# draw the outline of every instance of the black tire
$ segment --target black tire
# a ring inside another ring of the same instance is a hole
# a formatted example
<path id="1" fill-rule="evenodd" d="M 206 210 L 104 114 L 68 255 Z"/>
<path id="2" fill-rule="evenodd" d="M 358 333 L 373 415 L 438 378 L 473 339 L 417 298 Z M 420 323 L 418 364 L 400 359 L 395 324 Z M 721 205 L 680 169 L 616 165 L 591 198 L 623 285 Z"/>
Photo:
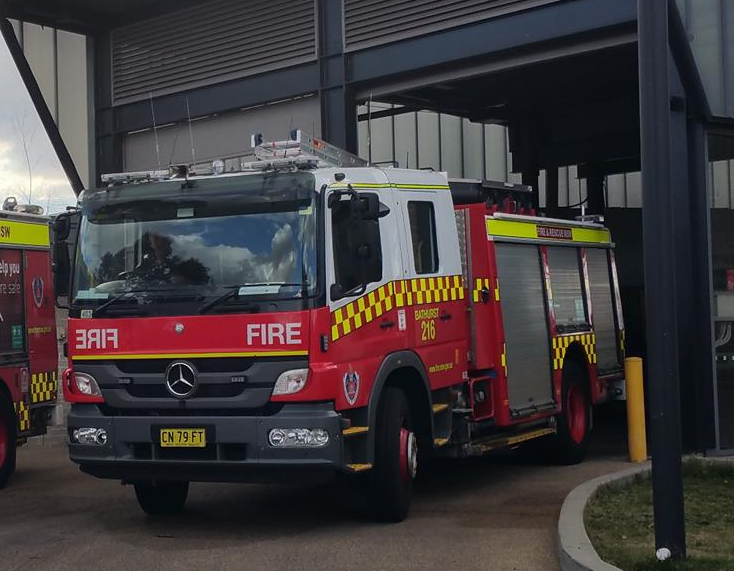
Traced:
<path id="1" fill-rule="evenodd" d="M 182 512 L 186 502 L 189 488 L 189 482 L 161 481 L 159 482 L 139 482 L 134 484 L 135 491 L 138 502 L 143 511 L 147 514 L 153 516 L 175 514 Z"/>
<path id="2" fill-rule="evenodd" d="M 4 488 L 16 468 L 17 424 L 17 420 L 13 406 L 8 397 L 0 392 L 0 489 Z"/>
<path id="3" fill-rule="evenodd" d="M 562 386 L 562 413 L 557 417 L 557 434 L 541 440 L 541 444 L 543 457 L 547 462 L 560 465 L 571 465 L 581 463 L 585 458 L 587 453 L 589 440 L 591 412 L 588 383 L 586 372 L 582 365 L 575 361 L 569 360 L 564 364 Z"/>
<path id="4" fill-rule="evenodd" d="M 368 497 L 370 504 L 370 510 L 376 519 L 387 522 L 399 522 L 404 520 L 409 512 L 412 496 L 412 484 L 417 468 L 417 445 L 413 431 L 409 405 L 404 392 L 397 387 L 387 387 L 381 396 L 376 422 L 375 449 L 375 460 L 374 467 L 369 475 L 368 488 Z"/>

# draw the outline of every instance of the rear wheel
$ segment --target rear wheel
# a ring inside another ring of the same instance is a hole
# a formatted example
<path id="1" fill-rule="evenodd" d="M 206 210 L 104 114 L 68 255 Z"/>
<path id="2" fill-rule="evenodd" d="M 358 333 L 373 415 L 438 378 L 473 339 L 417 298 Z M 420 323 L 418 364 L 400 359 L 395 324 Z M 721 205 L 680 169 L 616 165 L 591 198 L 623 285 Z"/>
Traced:
<path id="1" fill-rule="evenodd" d="M 567 465 L 580 463 L 585 457 L 587 452 L 590 428 L 590 402 L 586 372 L 580 364 L 574 361 L 566 361 L 563 371 L 562 392 L 562 413 L 557 418 L 557 433 L 543 440 L 543 453 L 545 458 L 552 463 Z"/>
<path id="2" fill-rule="evenodd" d="M 412 483 L 417 473 L 418 451 L 416 435 L 413 429 L 408 402 L 403 391 L 395 387 L 387 387 L 382 395 L 377 415 L 375 445 L 375 465 L 369 477 L 369 492 L 370 508 L 375 517 L 383 521 L 398 522 L 406 518 L 410 508 L 412 493 Z"/>
<path id="3" fill-rule="evenodd" d="M 11 402 L 4 394 L 0 393 L 0 490 L 4 487 L 16 467 L 16 417 L 14 409 Z"/>
<path id="4" fill-rule="evenodd" d="M 189 482 L 159 481 L 154 482 L 138 482 L 134 486 L 137 499 L 140 506 L 147 515 L 162 515 L 180 513 L 183 509 L 185 505 L 188 493 L 189 486 Z"/>

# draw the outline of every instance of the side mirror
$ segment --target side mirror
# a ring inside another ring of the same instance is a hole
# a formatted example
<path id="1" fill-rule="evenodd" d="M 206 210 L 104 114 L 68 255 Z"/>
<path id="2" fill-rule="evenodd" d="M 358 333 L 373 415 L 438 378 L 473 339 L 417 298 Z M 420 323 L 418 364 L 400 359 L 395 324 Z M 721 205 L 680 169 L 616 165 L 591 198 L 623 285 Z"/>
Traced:
<path id="1" fill-rule="evenodd" d="M 53 223 L 52 228 L 54 235 L 54 242 L 56 243 L 66 241 L 70 235 L 71 227 L 71 214 L 67 213 L 62 213 L 57 216 Z"/>
<path id="2" fill-rule="evenodd" d="M 344 294 L 342 285 L 338 283 L 333 283 L 330 288 L 330 297 L 332 301 L 335 301 L 343 298 Z"/>
<path id="3" fill-rule="evenodd" d="M 52 266 L 55 295 L 58 297 L 65 297 L 69 295 L 70 267 L 71 266 L 67 243 L 64 241 L 55 241 L 53 248 L 53 259 Z"/>
<path id="4" fill-rule="evenodd" d="M 65 297 L 69 296 L 69 290 L 71 271 L 71 261 L 69 241 L 74 224 L 74 220 L 79 218 L 79 212 L 66 212 L 57 216 L 52 225 L 53 242 L 52 257 L 52 266 L 54 286 L 56 298 Z"/>
<path id="5" fill-rule="evenodd" d="M 379 196 L 375 193 L 359 193 L 353 190 L 351 187 L 347 190 L 335 191 L 330 194 L 328 200 L 328 207 L 333 208 L 341 202 L 342 196 L 349 196 L 349 212 L 353 218 L 364 220 L 376 220 L 389 214 L 390 209 L 379 201 Z"/>
<path id="6" fill-rule="evenodd" d="M 385 216 L 390 212 L 389 208 L 379 202 L 379 196 L 375 193 L 360 193 L 355 195 L 352 200 L 350 205 L 352 214 L 357 218 L 365 220 L 376 220 Z"/>

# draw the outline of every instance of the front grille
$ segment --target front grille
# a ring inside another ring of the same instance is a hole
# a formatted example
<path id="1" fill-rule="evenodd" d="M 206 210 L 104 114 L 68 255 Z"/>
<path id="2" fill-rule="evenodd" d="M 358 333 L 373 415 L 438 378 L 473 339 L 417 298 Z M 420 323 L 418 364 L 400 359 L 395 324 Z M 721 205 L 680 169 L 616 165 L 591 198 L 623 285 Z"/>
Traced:
<path id="1" fill-rule="evenodd" d="M 199 384 L 195 393 L 188 400 L 194 400 L 198 398 L 225 398 L 238 396 L 243 393 L 246 385 L 242 383 L 229 383 L 227 384 Z M 125 387 L 126 391 L 132 396 L 136 398 L 150 399 L 157 398 L 173 398 L 164 384 L 132 384 Z"/>
<path id="2" fill-rule="evenodd" d="M 269 403 L 264 406 L 258 408 L 246 409 L 203 409 L 197 408 L 193 409 L 181 408 L 164 409 L 126 408 L 114 408 L 106 404 L 101 403 L 97 406 L 104 416 L 113 417 L 117 416 L 120 417 L 137 416 L 142 417 L 199 417 L 210 416 L 214 417 L 239 416 L 271 416 L 280 412 L 284 405 L 283 403 Z M 184 403 L 188 401 L 180 401 Z"/>
<path id="3" fill-rule="evenodd" d="M 248 460 L 248 445 L 241 443 L 233 443 L 219 444 L 212 442 L 203 448 L 164 448 L 156 443 L 130 443 L 130 451 L 134 460 L 151 460 L 155 459 L 166 461 L 186 461 L 217 460 L 235 462 Z"/>
<path id="4" fill-rule="evenodd" d="M 210 443 L 203 448 L 163 448 L 156 444 L 156 454 L 159 459 L 172 461 L 209 460 L 217 460 L 217 455 L 216 444 Z"/>
<path id="5" fill-rule="evenodd" d="M 224 358 L 183 359 L 193 365 L 198 372 L 203 373 L 223 373 L 242 372 L 248 370 L 254 362 L 253 358 L 228 357 Z M 114 361 L 114 365 L 123 373 L 132 375 L 137 374 L 164 374 L 171 361 L 164 359 L 133 359 L 129 360 L 118 360 Z"/>

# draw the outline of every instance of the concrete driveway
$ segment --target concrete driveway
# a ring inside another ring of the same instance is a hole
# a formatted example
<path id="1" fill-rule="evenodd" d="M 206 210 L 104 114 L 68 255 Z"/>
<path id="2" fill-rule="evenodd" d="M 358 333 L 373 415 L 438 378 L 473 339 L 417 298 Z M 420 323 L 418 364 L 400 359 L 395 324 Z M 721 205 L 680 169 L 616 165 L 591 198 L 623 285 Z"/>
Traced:
<path id="1" fill-rule="evenodd" d="M 358 487 L 342 485 L 311 487 L 272 487 L 251 485 L 193 484 L 185 515 L 151 520 L 138 509 L 132 488 L 86 476 L 67 460 L 64 446 L 30 446 L 19 451 L 19 471 L 0 495 L 0 569 L 9 571 L 158 570 L 281 570 L 285 569 L 364 570 L 429 570 L 470 569 L 547 571 L 558 569 L 555 544 L 557 518 L 563 498 L 576 485 L 595 476 L 624 468 L 624 435 L 605 426 L 595 434 L 592 455 L 583 465 L 570 467 L 545 466 L 513 454 L 470 460 L 444 461 L 422 466 L 411 517 L 401 524 L 383 525 L 368 520 Z"/>

